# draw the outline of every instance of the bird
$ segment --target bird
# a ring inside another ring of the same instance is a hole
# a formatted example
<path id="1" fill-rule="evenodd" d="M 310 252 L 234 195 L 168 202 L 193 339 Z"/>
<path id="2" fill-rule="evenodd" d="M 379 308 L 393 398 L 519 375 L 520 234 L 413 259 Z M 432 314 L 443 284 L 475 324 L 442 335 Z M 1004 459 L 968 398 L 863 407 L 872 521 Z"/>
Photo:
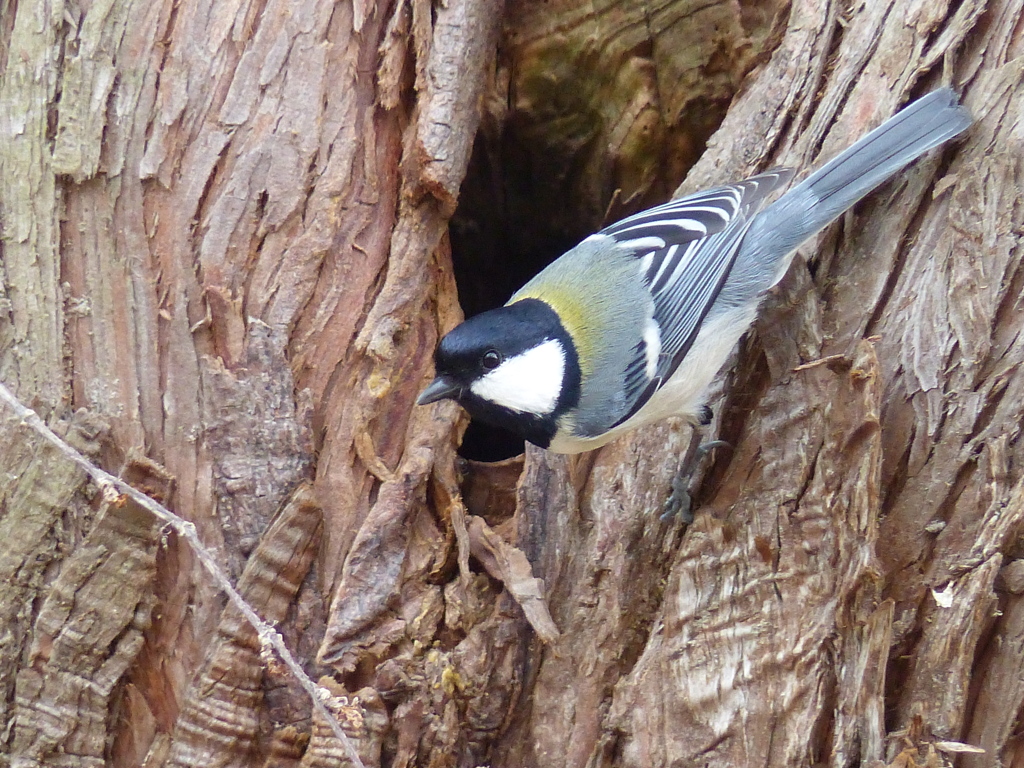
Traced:
<path id="1" fill-rule="evenodd" d="M 964 132 L 973 120 L 952 89 L 944 87 L 919 98 L 769 204 L 794 176 L 792 168 L 780 168 L 673 200 L 618 221 L 583 240 L 531 279 L 504 306 L 470 317 L 446 334 L 435 349 L 435 377 L 416 399 L 420 406 L 446 399 L 457 401 L 473 418 L 510 431 L 549 451 L 572 454 L 592 450 L 631 430 L 670 417 L 682 417 L 694 425 L 710 423 L 711 413 L 705 402 L 707 388 L 754 319 L 765 293 L 783 278 L 797 248 L 918 157 Z"/>

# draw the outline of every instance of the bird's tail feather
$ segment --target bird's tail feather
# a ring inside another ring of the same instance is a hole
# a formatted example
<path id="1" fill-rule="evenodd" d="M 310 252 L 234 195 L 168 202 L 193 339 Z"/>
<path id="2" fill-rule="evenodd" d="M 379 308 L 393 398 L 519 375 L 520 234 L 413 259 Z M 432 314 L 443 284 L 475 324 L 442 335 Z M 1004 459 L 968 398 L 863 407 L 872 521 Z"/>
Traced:
<path id="1" fill-rule="evenodd" d="M 973 122 L 969 112 L 959 104 L 955 94 L 950 88 L 941 88 L 914 102 L 815 172 L 788 193 L 798 196 L 810 193 L 817 201 L 815 215 L 809 218 L 807 225 L 810 229 L 804 237 L 810 237 L 864 197 L 902 168 L 929 150 L 949 140 L 964 131 Z"/>
<path id="2" fill-rule="evenodd" d="M 955 94 L 950 88 L 941 88 L 912 103 L 798 184 L 760 214 L 752 226 L 745 243 L 746 256 L 766 267 L 773 261 L 782 268 L 781 260 L 904 167 L 929 150 L 960 134 L 970 126 L 972 119 L 969 112 L 959 104 Z"/>

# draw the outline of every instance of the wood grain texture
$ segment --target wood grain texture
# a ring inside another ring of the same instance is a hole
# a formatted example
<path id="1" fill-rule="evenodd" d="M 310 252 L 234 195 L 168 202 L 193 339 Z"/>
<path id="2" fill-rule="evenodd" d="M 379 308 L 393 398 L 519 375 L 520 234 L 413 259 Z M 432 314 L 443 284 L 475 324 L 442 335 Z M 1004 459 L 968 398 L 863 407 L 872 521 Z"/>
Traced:
<path id="1" fill-rule="evenodd" d="M 0 573 L 4 586 L 0 602 L 0 633 L 4 639 L 0 646 L 0 715 L 5 723 L 10 723 L 14 714 L 17 675 L 31 644 L 37 602 L 44 599 L 49 589 L 47 571 L 67 553 L 82 536 L 86 521 L 77 522 L 73 511 L 88 511 L 88 506 L 75 498 L 82 492 L 86 477 L 80 469 L 60 459 L 57 451 L 32 434 L 6 407 L 0 414 L 0 462 L 7 480 L 0 485 L 0 535 L 4 544 L 0 552 Z M 12 735 L 10 729 L 5 729 L 3 740 L 3 754 L 9 752 Z"/>
<path id="2" fill-rule="evenodd" d="M 117 702 L 117 687 L 126 671 L 134 664 L 142 647 L 154 604 L 153 585 L 158 534 L 154 519 L 130 501 L 122 507 L 110 506 L 64 564 L 59 578 L 50 588 L 33 624 L 33 642 L 28 651 L 28 663 L 16 674 L 11 751 L 14 765 L 106 766 L 108 719 Z"/>
<path id="3" fill-rule="evenodd" d="M 0 194 L 4 199 L 2 300 L 4 312 L 2 336 L 6 342 L 0 359 L 0 373 L 5 381 L 23 383 L 23 397 L 47 415 L 64 406 L 68 398 L 67 379 L 63 364 L 64 294 L 61 282 L 59 241 L 63 195 L 56 178 L 48 143 L 50 111 L 57 94 L 60 53 L 59 37 L 64 5 L 58 0 L 19 7 L 7 29 L 7 56 L 0 84 L 0 122 L 6 145 L 0 165 Z"/>

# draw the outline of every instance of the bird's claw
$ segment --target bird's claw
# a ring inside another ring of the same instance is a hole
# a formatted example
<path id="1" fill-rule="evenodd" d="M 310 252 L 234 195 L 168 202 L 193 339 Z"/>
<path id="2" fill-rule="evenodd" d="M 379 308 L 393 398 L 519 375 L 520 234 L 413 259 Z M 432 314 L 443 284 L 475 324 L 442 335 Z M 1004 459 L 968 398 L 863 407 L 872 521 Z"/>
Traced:
<path id="1" fill-rule="evenodd" d="M 699 445 L 684 466 L 673 478 L 671 492 L 663 507 L 660 519 L 667 522 L 678 515 L 683 523 L 687 525 L 693 523 L 692 500 L 688 487 L 691 480 L 705 456 L 713 450 L 722 447 L 731 449 L 732 447 L 728 442 L 720 440 L 714 440 Z"/>

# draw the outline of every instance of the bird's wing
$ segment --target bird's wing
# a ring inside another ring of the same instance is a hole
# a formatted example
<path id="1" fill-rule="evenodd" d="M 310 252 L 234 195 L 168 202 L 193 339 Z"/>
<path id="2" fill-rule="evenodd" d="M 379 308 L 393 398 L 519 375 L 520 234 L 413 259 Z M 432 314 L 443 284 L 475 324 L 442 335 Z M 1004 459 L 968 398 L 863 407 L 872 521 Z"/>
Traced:
<path id="1" fill-rule="evenodd" d="M 615 426 L 635 414 L 676 370 L 690 349 L 704 320 L 730 274 L 741 242 L 754 216 L 774 191 L 788 182 L 792 175 L 791 169 L 776 169 L 734 184 L 718 187 L 672 201 L 623 220 L 601 231 L 597 236 L 611 237 L 638 261 L 642 276 L 652 295 L 653 312 L 625 373 L 626 402 L 630 406 Z"/>

